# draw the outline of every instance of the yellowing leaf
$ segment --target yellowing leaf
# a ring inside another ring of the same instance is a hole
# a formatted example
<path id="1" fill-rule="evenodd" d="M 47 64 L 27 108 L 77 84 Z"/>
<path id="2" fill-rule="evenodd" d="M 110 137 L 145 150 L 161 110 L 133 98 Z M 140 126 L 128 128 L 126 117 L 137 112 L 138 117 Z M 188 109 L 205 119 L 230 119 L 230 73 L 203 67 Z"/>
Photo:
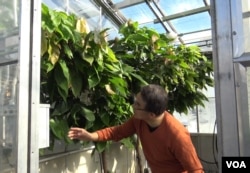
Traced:
<path id="1" fill-rule="evenodd" d="M 42 33 L 41 38 L 42 36 L 41 41 L 41 55 L 42 57 L 47 50 L 48 48 L 48 42 L 46 38 L 45 33 L 43 30 Z"/>
<path id="2" fill-rule="evenodd" d="M 79 19 L 78 18 L 76 25 L 76 30 L 81 33 L 89 33 L 90 31 L 89 27 L 88 26 L 87 21 L 83 18 Z"/>
<path id="3" fill-rule="evenodd" d="M 105 87 L 106 91 L 110 94 L 115 94 L 115 92 L 111 89 L 110 85 L 106 84 Z"/>
<path id="4" fill-rule="evenodd" d="M 49 55 L 49 59 L 53 65 L 59 60 L 60 50 L 58 46 L 54 45 L 51 45 L 50 43 L 48 50 Z"/>
<path id="5" fill-rule="evenodd" d="M 156 35 L 152 35 L 151 40 L 153 44 L 155 42 L 160 38 Z"/>

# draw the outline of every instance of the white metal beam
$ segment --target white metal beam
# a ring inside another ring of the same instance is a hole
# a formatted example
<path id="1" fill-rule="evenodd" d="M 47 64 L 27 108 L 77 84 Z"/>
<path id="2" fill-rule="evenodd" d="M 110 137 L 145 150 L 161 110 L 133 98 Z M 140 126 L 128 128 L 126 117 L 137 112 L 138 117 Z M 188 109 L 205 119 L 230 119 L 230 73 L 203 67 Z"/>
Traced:
<path id="1" fill-rule="evenodd" d="M 175 19 L 182 17 L 184 17 L 199 13 L 207 11 L 210 9 L 210 6 L 204 6 L 206 7 L 202 7 L 190 10 L 175 14 L 166 16 L 165 15 L 162 19 L 162 21 L 167 21 Z M 160 21 L 157 19 L 154 20 L 155 24 L 156 23 Z"/>
<path id="2" fill-rule="evenodd" d="M 120 2 L 115 4 L 113 7 L 117 9 L 127 8 L 128 7 L 142 3 L 145 3 L 145 0 L 124 0 Z"/>
<path id="3" fill-rule="evenodd" d="M 28 163 L 27 165 L 28 157 L 28 132 L 29 110 L 29 78 L 30 48 L 29 50 L 30 42 L 30 25 L 31 23 L 30 18 L 31 4 L 30 0 L 23 0 L 21 3 L 20 10 L 19 33 L 20 37 L 19 56 L 19 69 L 18 74 L 19 72 L 18 81 L 18 96 L 17 119 L 18 117 L 17 124 L 17 168 L 16 168 L 18 173 L 28 173 Z"/>

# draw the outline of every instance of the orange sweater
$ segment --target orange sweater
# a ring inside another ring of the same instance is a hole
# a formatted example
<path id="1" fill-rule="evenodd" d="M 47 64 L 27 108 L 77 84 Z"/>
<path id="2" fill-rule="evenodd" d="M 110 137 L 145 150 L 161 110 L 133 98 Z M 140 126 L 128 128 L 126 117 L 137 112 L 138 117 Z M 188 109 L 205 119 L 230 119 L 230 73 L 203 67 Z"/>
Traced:
<path id="1" fill-rule="evenodd" d="M 152 172 L 155 173 L 203 173 L 203 169 L 192 142 L 189 133 L 185 127 L 176 119 L 172 115 L 165 111 L 165 118 L 161 124 L 157 129 L 152 132 L 150 132 L 148 125 L 144 121 L 136 119 L 132 117 L 125 123 L 121 125 L 107 128 L 97 131 L 99 137 L 99 141 L 103 141 L 110 140 L 118 141 L 123 138 L 131 136 L 135 133 L 139 136 L 142 146 L 144 154 Z"/>

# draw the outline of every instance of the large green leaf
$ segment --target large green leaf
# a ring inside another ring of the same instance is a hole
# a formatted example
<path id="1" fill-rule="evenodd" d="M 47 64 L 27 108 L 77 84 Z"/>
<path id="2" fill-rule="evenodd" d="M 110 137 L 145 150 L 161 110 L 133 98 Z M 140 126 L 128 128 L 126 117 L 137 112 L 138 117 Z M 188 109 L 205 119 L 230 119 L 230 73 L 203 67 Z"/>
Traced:
<path id="1" fill-rule="evenodd" d="M 66 100 L 67 102 L 68 90 L 63 90 L 63 89 L 59 87 L 57 88 L 58 92 L 65 102 Z"/>
<path id="2" fill-rule="evenodd" d="M 140 43 L 144 43 L 148 41 L 148 37 L 144 36 L 146 35 L 138 34 L 131 34 L 127 39 L 134 43 L 139 44 Z"/>
<path id="3" fill-rule="evenodd" d="M 48 41 L 46 37 L 46 31 L 42 30 L 41 35 L 41 56 L 42 56 L 47 52 L 48 48 Z"/>
<path id="4" fill-rule="evenodd" d="M 62 32 L 61 31 L 62 35 L 62 37 L 65 41 L 69 41 L 67 40 L 72 39 L 74 42 L 75 40 L 75 38 L 73 33 L 72 28 L 71 28 L 68 26 L 64 24 L 61 24 L 60 29 Z"/>
<path id="5" fill-rule="evenodd" d="M 65 53 L 68 57 L 68 58 L 72 58 L 73 56 L 73 54 L 68 44 L 63 44 L 64 51 Z"/>
<path id="6" fill-rule="evenodd" d="M 93 122 L 95 120 L 95 116 L 93 112 L 90 110 L 84 107 L 82 107 L 82 110 L 84 115 L 87 120 Z"/>
<path id="7" fill-rule="evenodd" d="M 106 54 L 107 52 L 108 57 L 107 57 L 109 61 L 114 62 L 118 62 L 118 61 L 113 51 L 109 46 L 105 46 Z"/>
<path id="8" fill-rule="evenodd" d="M 53 110 L 52 114 L 50 115 L 53 116 L 58 115 L 62 115 L 66 113 L 69 109 L 69 107 L 67 103 L 65 102 L 59 102 L 55 107 Z"/>
<path id="9" fill-rule="evenodd" d="M 49 13 L 51 17 L 51 19 L 55 28 L 56 28 L 60 25 L 61 21 L 61 14 L 60 16 L 61 13 L 56 12 L 58 11 L 49 10 Z"/>
<path id="10" fill-rule="evenodd" d="M 100 82 L 100 78 L 97 73 L 93 73 L 89 75 L 88 82 L 89 88 L 93 88 L 94 87 Z"/>
<path id="11" fill-rule="evenodd" d="M 147 85 L 148 83 L 148 82 L 144 80 L 141 76 L 134 73 L 131 73 L 132 76 L 139 80 L 142 84 Z"/>
<path id="12" fill-rule="evenodd" d="M 75 69 L 69 69 L 70 73 L 70 78 L 72 91 L 75 97 L 79 97 L 83 86 L 83 82 L 82 77 Z"/>
<path id="13" fill-rule="evenodd" d="M 53 133 L 58 139 L 65 139 L 67 135 L 69 129 L 68 124 L 66 120 L 60 120 L 50 119 L 50 126 Z"/>
<path id="14" fill-rule="evenodd" d="M 105 126 L 109 126 L 110 122 L 110 118 L 109 114 L 104 112 L 105 113 L 101 113 L 100 116 L 101 120 L 104 124 Z"/>
<path id="15" fill-rule="evenodd" d="M 69 80 L 69 71 L 67 66 L 65 62 L 63 61 L 61 61 L 56 65 L 55 70 L 54 77 L 56 82 L 58 86 L 58 90 L 61 95 L 64 99 L 66 102 L 66 97 L 68 96 Z"/>
<path id="16" fill-rule="evenodd" d="M 94 61 L 94 57 L 92 56 L 90 56 L 82 54 L 83 59 L 91 65 L 92 65 Z"/>

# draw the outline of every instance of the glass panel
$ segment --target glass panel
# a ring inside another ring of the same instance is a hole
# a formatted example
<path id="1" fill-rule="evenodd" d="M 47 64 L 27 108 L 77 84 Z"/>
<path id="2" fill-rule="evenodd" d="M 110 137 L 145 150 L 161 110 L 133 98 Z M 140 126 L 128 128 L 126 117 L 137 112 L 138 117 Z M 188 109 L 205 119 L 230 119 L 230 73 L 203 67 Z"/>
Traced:
<path id="1" fill-rule="evenodd" d="M 141 24 L 140 27 L 144 27 L 151 28 L 155 30 L 159 33 L 166 33 L 166 31 L 164 27 L 163 28 L 162 24 L 159 23 L 155 24 L 152 22 L 148 22 L 150 23 Z"/>
<path id="2" fill-rule="evenodd" d="M 182 39 L 183 40 L 184 40 L 186 44 L 196 44 L 196 46 L 198 42 L 207 41 L 211 41 L 212 39 L 211 30 L 204 30 L 206 31 L 197 32 L 183 35 L 183 36 L 180 35 Z"/>
<path id="3" fill-rule="evenodd" d="M 18 28 L 14 27 L 16 28 L 10 28 L 5 30 L 0 31 L 0 65 L 3 64 L 16 63 L 17 61 L 18 55 L 17 57 L 19 42 L 17 35 L 18 33 Z"/>
<path id="4" fill-rule="evenodd" d="M 67 5 L 67 0 L 42 0 L 43 4 L 44 3 L 51 8 L 54 9 L 66 11 L 67 10 L 66 3 Z"/>
<path id="5" fill-rule="evenodd" d="M 50 8 L 55 10 L 59 10 L 74 14 L 79 17 L 84 17 L 87 21 L 90 30 L 93 31 L 97 29 L 99 30 L 102 29 L 106 28 L 110 28 L 107 32 L 107 34 L 108 40 L 113 39 L 118 36 L 118 28 L 105 14 L 103 11 L 101 16 L 101 9 L 97 8 L 91 1 L 87 0 L 68 0 L 68 4 L 65 0 L 64 1 L 58 0 L 42 0 L 42 2 L 48 6 Z"/>
<path id="6" fill-rule="evenodd" d="M 17 7 L 17 1 L 1 0 L 0 1 L 0 33 L 2 33 L 4 31 L 12 30 L 13 28 L 17 26 L 18 22 Z"/>
<path id="7" fill-rule="evenodd" d="M 202 13 L 201 13 L 184 17 L 179 18 L 177 19 L 171 20 L 172 25 L 173 25 L 180 35 L 181 32 L 182 33 L 187 33 L 201 30 L 210 29 L 211 27 L 211 22 L 210 17 L 208 13 L 209 12 L 204 12 Z"/>
<path id="8" fill-rule="evenodd" d="M 0 145 L 0 172 L 8 170 L 12 170 L 13 171 L 16 164 L 16 147 L 17 149 L 16 142 L 16 130 L 17 132 L 16 126 L 17 114 L 16 107 L 17 109 L 16 100 L 16 88 L 17 82 L 16 73 L 17 65 L 8 65 L 4 66 L 0 66 L 0 81 L 1 82 L 0 87 Z"/>
<path id="9" fill-rule="evenodd" d="M 102 15 L 101 20 L 100 22 L 100 16 L 93 17 L 88 19 L 87 22 L 91 24 L 90 26 L 90 30 L 92 31 L 97 30 L 109 28 L 109 30 L 107 30 L 107 39 L 110 40 L 116 38 L 114 37 L 118 37 L 118 26 L 117 26 L 111 21 L 109 19 L 106 15 Z"/>
<path id="10" fill-rule="evenodd" d="M 79 17 L 84 17 L 87 21 L 90 28 L 90 30 L 94 30 L 97 27 L 99 27 L 100 20 L 100 16 L 101 12 L 100 9 L 95 6 L 88 0 L 69 0 L 68 6 L 66 6 L 66 9 L 68 9 L 63 11 L 69 12 L 75 14 Z M 50 5 L 49 7 L 51 8 Z"/>
<path id="11" fill-rule="evenodd" d="M 190 133 L 217 133 L 216 118 L 215 99 L 214 87 L 208 87 L 208 89 L 203 91 L 204 95 L 205 94 L 208 99 L 208 101 L 205 101 L 204 104 L 205 105 L 204 107 L 200 106 L 195 107 L 195 108 L 190 110 L 187 115 L 183 114 L 180 114 L 175 112 L 174 115 L 181 123 L 186 126 Z"/>
<path id="12" fill-rule="evenodd" d="M 118 26 L 117 26 L 111 21 L 109 19 L 105 14 L 103 17 L 102 23 L 102 27 L 103 29 L 105 28 L 109 28 L 109 30 L 107 32 L 107 38 L 108 40 L 115 39 L 115 37 L 118 37 L 118 31 L 119 33 L 118 28 Z"/>
<path id="13" fill-rule="evenodd" d="M 206 52 L 211 52 L 212 50 L 212 35 L 211 30 L 206 30 L 204 31 L 196 32 L 194 33 L 186 34 L 182 36 L 180 36 L 182 40 L 187 44 L 185 45 L 196 45 L 200 47 L 201 51 Z M 176 40 L 176 41 L 178 45 L 178 40 Z"/>
<path id="14" fill-rule="evenodd" d="M 164 10 L 166 15 L 170 15 L 183 12 L 197 8 L 205 6 L 203 0 L 171 0 L 164 0 L 160 1 L 159 2 L 159 6 Z"/>
<path id="15" fill-rule="evenodd" d="M 171 32 L 175 32 L 179 35 L 188 34 L 192 33 L 192 37 L 202 37 L 200 40 L 203 39 L 203 35 L 198 34 L 196 36 L 194 32 L 202 32 L 206 30 L 211 30 L 211 17 L 209 11 L 199 12 L 195 12 L 196 9 L 209 6 L 211 0 L 174 0 L 176 1 L 168 0 L 165 1 L 160 1 L 150 2 L 151 9 L 146 3 L 141 3 L 124 8 L 119 9 L 119 12 L 126 18 L 135 21 L 139 22 L 140 26 L 145 26 L 154 29 L 160 33 L 164 33 L 168 31 L 164 30 L 166 29 Z M 168 17 L 170 15 L 180 15 L 176 18 L 168 21 L 164 21 L 165 28 L 160 23 L 155 21 L 160 17 L 160 18 L 164 17 Z M 185 12 L 190 10 L 194 10 L 192 11 L 196 14 L 185 16 Z M 115 0 L 111 1 L 115 4 L 122 1 L 120 0 Z M 186 43 L 186 39 L 181 39 L 182 43 Z M 194 43 L 199 46 L 199 41 Z M 206 51 L 211 51 L 212 47 L 211 47 Z M 175 43 L 180 44 L 180 41 Z M 211 32 L 210 34 L 210 41 L 211 39 Z"/>
<path id="16" fill-rule="evenodd" d="M 187 113 L 189 114 L 180 114 L 176 112 L 174 112 L 174 117 L 176 117 L 185 127 L 186 125 L 186 127 L 190 133 L 196 133 L 198 132 L 198 128 L 196 110 L 194 109 L 192 110 L 191 110 Z"/>
<path id="17" fill-rule="evenodd" d="M 205 107 L 203 107 L 199 106 L 198 108 L 199 126 L 199 132 L 202 133 L 215 133 L 217 132 L 216 125 L 216 121 L 215 123 L 216 117 L 215 102 L 215 98 L 208 98 L 209 101 L 204 103 L 205 105 Z"/>
<path id="18" fill-rule="evenodd" d="M 250 29 L 250 1 L 242 1 L 242 5 L 243 19 L 243 24 L 244 38 L 244 42 L 245 52 L 250 52 L 250 31 L 249 33 Z"/>
<path id="19" fill-rule="evenodd" d="M 113 0 L 111 1 L 115 4 L 123 1 L 125 0 Z"/>
<path id="20" fill-rule="evenodd" d="M 17 93 L 16 94 L 17 80 L 17 73 L 18 65 L 17 67 L 18 51 L 19 44 L 18 27 L 18 9 L 19 5 L 17 0 L 10 1 L 6 0 L 0 0 L 0 16 L 5 16 L 0 18 L 0 172 L 7 173 L 11 172 L 12 173 L 16 172 L 17 159 L 17 143 L 16 139 L 17 125 L 17 103 L 16 99 Z"/>
<path id="21" fill-rule="evenodd" d="M 143 3 L 136 5 L 126 8 L 124 8 L 120 10 L 121 12 L 125 17 L 125 18 L 130 19 L 133 21 L 136 21 L 142 24 L 146 23 L 151 22 L 156 18 L 154 14 L 150 9 L 146 3 Z"/>

